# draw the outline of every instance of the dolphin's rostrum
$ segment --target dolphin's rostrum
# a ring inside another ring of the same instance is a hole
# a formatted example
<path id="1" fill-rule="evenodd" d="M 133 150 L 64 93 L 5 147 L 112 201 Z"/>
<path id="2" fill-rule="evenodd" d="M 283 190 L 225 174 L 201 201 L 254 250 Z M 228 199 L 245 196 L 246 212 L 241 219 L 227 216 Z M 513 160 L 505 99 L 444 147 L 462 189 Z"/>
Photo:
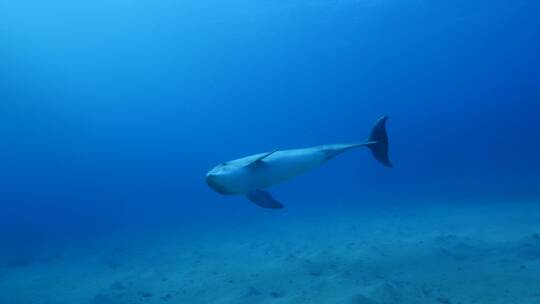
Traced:
<path id="1" fill-rule="evenodd" d="M 265 189 L 284 181 L 312 168 L 316 167 L 339 154 L 353 148 L 365 146 L 371 150 L 376 160 L 385 166 L 392 167 L 388 154 L 388 138 L 385 125 L 388 116 L 384 116 L 376 122 L 368 139 L 362 142 L 343 144 L 332 144 L 306 148 L 286 150 L 278 150 L 257 154 L 226 162 L 215 167 L 207 173 L 206 178 L 208 185 L 218 193 L 234 195 L 245 195 L 250 201 L 264 208 L 280 209 L 284 206 L 273 198 Z"/>

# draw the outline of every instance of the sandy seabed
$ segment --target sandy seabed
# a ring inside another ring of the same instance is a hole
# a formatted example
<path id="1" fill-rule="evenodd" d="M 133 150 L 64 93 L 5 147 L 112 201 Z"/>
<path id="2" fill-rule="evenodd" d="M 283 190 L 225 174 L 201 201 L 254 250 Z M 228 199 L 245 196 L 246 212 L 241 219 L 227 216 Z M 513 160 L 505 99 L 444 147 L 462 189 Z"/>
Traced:
<path id="1" fill-rule="evenodd" d="M 407 205 L 369 209 L 361 208 L 333 213 L 302 215 L 302 210 L 293 209 L 277 214 L 267 214 L 263 220 L 234 224 L 225 222 L 222 228 L 208 229 L 203 232 L 171 229 L 128 238 L 120 234 L 80 246 L 65 248 L 51 248 L 30 253 L 2 254 L 0 264 L 0 304 L 97 304 L 168 303 L 189 304 L 208 303 L 255 304 L 259 303 L 414 304 L 430 303 L 437 304 L 517 304 L 540 303 L 540 202 L 511 202 Z"/>

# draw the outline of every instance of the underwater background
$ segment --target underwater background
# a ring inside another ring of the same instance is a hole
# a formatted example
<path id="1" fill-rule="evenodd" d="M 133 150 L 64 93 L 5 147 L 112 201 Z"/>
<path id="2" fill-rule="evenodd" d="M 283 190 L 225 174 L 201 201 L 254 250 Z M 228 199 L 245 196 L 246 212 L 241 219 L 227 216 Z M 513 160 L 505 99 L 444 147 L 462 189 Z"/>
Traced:
<path id="1" fill-rule="evenodd" d="M 126 0 L 73 1 L 0 0 L 0 304 L 234 303 L 344 303 L 369 304 L 402 303 L 540 303 L 540 1 L 318 0 L 281 1 L 214 0 L 158 1 Z M 264 151 L 366 140 L 374 121 L 387 114 L 392 169 L 377 164 L 367 149 L 354 149 L 309 172 L 270 189 L 273 195 L 286 206 L 283 210 L 263 210 L 241 196 L 222 196 L 209 189 L 204 174 L 221 162 Z"/>

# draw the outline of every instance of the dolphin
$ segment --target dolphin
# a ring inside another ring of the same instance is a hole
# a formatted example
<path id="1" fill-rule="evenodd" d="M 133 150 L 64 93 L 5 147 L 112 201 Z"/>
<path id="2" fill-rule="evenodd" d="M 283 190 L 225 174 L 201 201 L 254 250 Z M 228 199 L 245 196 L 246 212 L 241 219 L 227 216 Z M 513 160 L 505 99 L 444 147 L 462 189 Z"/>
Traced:
<path id="1" fill-rule="evenodd" d="M 221 194 L 230 195 L 245 195 L 250 201 L 263 208 L 276 209 L 282 209 L 284 206 L 270 195 L 265 189 L 291 178 L 317 166 L 348 150 L 359 147 L 366 147 L 370 149 L 376 160 L 385 166 L 392 167 L 388 154 L 388 138 L 385 125 L 388 117 L 383 115 L 375 124 L 370 135 L 366 141 L 353 143 L 331 144 L 305 148 L 284 150 L 277 149 L 267 152 L 252 155 L 222 163 L 210 170 L 206 175 L 206 182 L 212 189 Z"/>

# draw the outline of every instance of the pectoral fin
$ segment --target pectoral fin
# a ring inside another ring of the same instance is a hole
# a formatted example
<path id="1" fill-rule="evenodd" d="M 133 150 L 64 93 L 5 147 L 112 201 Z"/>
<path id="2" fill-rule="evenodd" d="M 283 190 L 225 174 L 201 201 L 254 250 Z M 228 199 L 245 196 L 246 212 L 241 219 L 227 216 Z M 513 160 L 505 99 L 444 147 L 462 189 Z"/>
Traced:
<path id="1" fill-rule="evenodd" d="M 278 149 L 275 149 L 275 150 L 268 152 L 259 157 L 251 162 L 248 166 L 253 166 L 262 163 L 263 160 L 267 157 L 278 151 Z"/>
<path id="2" fill-rule="evenodd" d="M 254 190 L 247 193 L 246 196 L 248 199 L 257 205 L 264 208 L 273 209 L 281 209 L 285 207 L 279 202 L 274 199 L 267 191 L 261 190 Z"/>

